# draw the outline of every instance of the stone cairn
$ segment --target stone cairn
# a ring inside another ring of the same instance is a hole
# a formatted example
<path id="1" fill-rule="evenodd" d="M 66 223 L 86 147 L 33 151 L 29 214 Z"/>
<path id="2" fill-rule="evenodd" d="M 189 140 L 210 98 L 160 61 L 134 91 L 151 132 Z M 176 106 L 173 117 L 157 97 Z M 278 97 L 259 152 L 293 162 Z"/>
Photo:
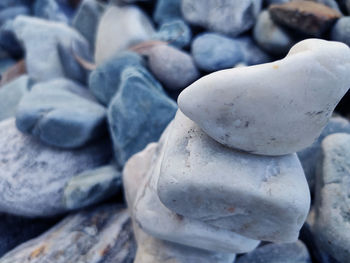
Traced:
<path id="1" fill-rule="evenodd" d="M 126 164 L 123 173 L 126 198 L 133 221 L 135 235 L 138 243 L 138 249 L 135 263 L 179 262 L 233 262 L 236 253 L 245 253 L 253 250 L 263 241 L 284 243 L 297 241 L 300 230 L 308 214 L 310 205 L 310 194 L 303 170 L 295 152 L 307 147 L 317 138 L 331 116 L 336 105 L 349 88 L 350 78 L 350 48 L 342 43 L 315 39 L 307 39 L 293 46 L 285 58 L 271 63 L 219 71 L 203 77 L 184 90 L 178 98 L 179 109 L 175 118 L 164 132 L 159 142 L 150 144 L 141 152 L 133 156 Z"/>

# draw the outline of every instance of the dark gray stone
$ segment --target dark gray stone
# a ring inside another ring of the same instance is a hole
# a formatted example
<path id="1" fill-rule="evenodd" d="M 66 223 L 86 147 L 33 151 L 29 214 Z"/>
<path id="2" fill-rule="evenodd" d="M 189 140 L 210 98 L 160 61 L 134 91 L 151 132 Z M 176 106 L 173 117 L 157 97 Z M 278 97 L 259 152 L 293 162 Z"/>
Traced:
<path id="1" fill-rule="evenodd" d="M 113 140 L 115 157 L 118 165 L 122 167 L 129 158 L 134 154 L 142 150 L 148 143 L 157 141 L 169 122 L 173 119 L 177 109 L 176 103 L 166 96 L 158 82 L 142 67 L 131 67 L 123 71 L 122 80 L 118 92 L 112 100 L 108 110 L 108 118 L 111 135 Z"/>
<path id="2" fill-rule="evenodd" d="M 240 62 L 243 62 L 243 55 L 240 46 L 238 42 L 232 39 L 225 36 L 214 33 L 206 33 L 200 35 L 196 37 L 192 43 L 192 55 L 195 62 L 198 67 L 203 70 L 208 72 L 231 68 Z"/>
<path id="3" fill-rule="evenodd" d="M 155 22 L 161 24 L 170 20 L 180 18 L 182 17 L 181 10 L 181 0 L 157 0 L 157 3 L 155 9 L 154 15 L 153 17 Z"/>
<path id="4" fill-rule="evenodd" d="M 306 247 L 301 241 L 298 241 L 294 243 L 276 244 L 269 244 L 259 247 L 253 251 L 244 255 L 236 260 L 236 263 L 297 263 L 312 263 L 310 256 Z"/>
<path id="5" fill-rule="evenodd" d="M 1 10 L 12 7 L 26 5 L 26 6 L 30 6 L 30 4 L 34 1 L 32 0 L 1 0 L 0 3 L 0 10 Z"/>
<path id="6" fill-rule="evenodd" d="M 70 180 L 68 182 L 64 190 L 64 202 L 67 209 L 79 209 L 102 201 L 116 193 L 120 192 L 122 187 L 122 183 L 121 172 L 118 171 L 114 165 L 106 165 L 90 170 L 86 171 L 80 174 L 75 176 Z"/>
<path id="7" fill-rule="evenodd" d="M 1 166 L 0 185 L 0 212 L 31 217 L 43 217 L 56 215 L 67 211 L 63 202 L 63 191 L 66 184 L 72 177 L 86 170 L 101 166 L 110 160 L 111 155 L 109 144 L 105 141 L 82 148 L 78 150 L 66 151 L 51 147 L 46 146 L 33 138 L 23 134 L 18 131 L 15 126 L 15 120 L 11 118 L 4 121 L 0 122 L 0 162 Z"/>
<path id="8" fill-rule="evenodd" d="M 22 243 L 39 235 L 45 231 L 54 224 L 58 220 L 54 219 L 33 219 L 21 217 L 5 214 L 0 214 L 0 257 L 4 255 L 4 254 Z"/>
<path id="9" fill-rule="evenodd" d="M 147 52 L 148 60 L 148 64 L 151 71 L 156 78 L 163 84 L 166 89 L 175 90 L 181 90 L 185 88 L 199 78 L 200 74 L 190 55 L 176 48 L 166 45 L 156 45 Z"/>
<path id="10" fill-rule="evenodd" d="M 84 82 L 86 77 L 85 72 L 80 70 L 80 66 L 76 60 L 73 53 L 63 59 L 61 58 L 62 54 L 58 49 L 65 49 L 68 53 L 72 48 L 72 42 L 78 42 L 82 53 L 89 53 L 89 46 L 87 41 L 75 30 L 62 23 L 48 21 L 34 17 L 20 16 L 14 20 L 13 27 L 16 36 L 20 41 L 24 47 L 26 52 L 26 64 L 28 73 L 31 78 L 36 81 L 43 81 L 63 77 L 70 77 L 71 79 Z M 69 75 L 66 74 L 67 70 L 70 71 Z M 69 63 L 66 59 L 70 59 Z M 75 67 L 71 65 L 75 63 Z"/>
<path id="11" fill-rule="evenodd" d="M 350 133 L 350 124 L 348 120 L 344 118 L 340 117 L 332 117 L 326 126 L 321 133 L 318 139 L 310 146 L 297 153 L 303 167 L 311 192 L 313 193 L 314 191 L 316 176 L 316 170 L 317 162 L 320 157 L 321 153 L 321 143 L 325 137 L 331 134 L 336 133 Z"/>
<path id="12" fill-rule="evenodd" d="M 346 16 L 348 17 L 343 17 L 338 20 L 334 26 L 331 32 L 331 39 L 335 41 L 339 41 L 344 43 L 350 46 L 350 17 Z"/>
<path id="13" fill-rule="evenodd" d="M 2 53 L 5 52 L 10 56 L 19 58 L 23 56 L 23 49 L 16 36 L 14 32 L 13 25 L 13 20 L 8 20 L 7 22 L 3 24 L 0 28 L 0 47 L 2 51 Z"/>
<path id="14" fill-rule="evenodd" d="M 186 23 L 181 19 L 176 19 L 174 20 L 168 21 L 162 24 L 161 25 L 158 31 L 154 36 L 154 40 L 155 39 L 166 42 L 170 45 L 180 48 L 186 47 L 190 44 L 192 36 L 192 33 L 190 28 L 188 24 Z"/>
<path id="15" fill-rule="evenodd" d="M 105 7 L 102 3 L 95 0 L 84 0 L 80 5 L 72 23 L 73 27 L 77 29 L 86 39 L 89 43 L 91 48 L 94 49 L 95 42 L 97 29 L 100 18 L 104 11 Z"/>
<path id="16" fill-rule="evenodd" d="M 110 101 L 118 89 L 121 81 L 121 75 L 124 69 L 128 67 L 139 66 L 143 64 L 142 57 L 135 53 L 131 52 L 123 52 L 113 57 L 102 64 L 95 70 L 90 74 L 89 81 L 89 88 L 100 102 L 106 105 L 108 105 Z"/>
<path id="17" fill-rule="evenodd" d="M 18 106 L 16 117 L 16 124 L 19 130 L 25 133 L 29 133 L 35 136 L 45 143 L 54 146 L 65 148 L 75 148 L 80 147 L 95 139 L 100 137 L 106 133 L 106 109 L 93 100 L 92 96 L 88 90 L 69 80 L 63 79 L 57 79 L 34 85 L 30 92 L 25 95 Z"/>
<path id="18" fill-rule="evenodd" d="M 8 253 L 0 259 L 0 263 L 24 263 L 22 262 L 35 263 L 51 262 L 58 263 L 109 263 L 113 262 L 118 263 L 133 263 L 136 247 L 132 231 L 131 221 L 125 210 L 115 205 L 109 205 L 80 212 L 67 217 L 54 227 L 42 235 L 23 244 Z"/>
<path id="19" fill-rule="evenodd" d="M 1 10 L 0 11 L 0 25 L 4 24 L 7 20 L 10 20 L 15 18 L 16 16 L 21 15 L 28 15 L 30 14 L 30 10 L 28 6 L 15 6 L 13 7 L 8 8 Z"/>
<path id="20" fill-rule="evenodd" d="M 14 117 L 17 109 L 17 105 L 18 105 L 23 95 L 27 93 L 29 88 L 29 80 L 28 76 L 23 76 L 19 78 L 18 78 L 2 87 L 0 87 L 0 121 L 5 119 L 7 118 Z"/>

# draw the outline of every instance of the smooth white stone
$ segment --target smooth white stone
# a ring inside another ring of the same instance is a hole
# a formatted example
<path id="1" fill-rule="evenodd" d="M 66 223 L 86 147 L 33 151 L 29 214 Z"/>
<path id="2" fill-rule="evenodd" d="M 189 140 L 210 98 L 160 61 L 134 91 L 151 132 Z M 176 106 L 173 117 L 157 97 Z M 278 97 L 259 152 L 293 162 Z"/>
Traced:
<path id="1" fill-rule="evenodd" d="M 186 218 L 200 221 L 204 223 L 234 231 L 239 234 L 253 239 L 277 242 L 295 242 L 308 213 L 310 205 L 310 193 L 304 173 L 296 154 L 273 157 L 255 155 L 231 149 L 220 144 L 208 136 L 192 121 L 185 116 L 182 112 L 178 111 L 168 137 L 158 181 L 158 195 L 162 203 L 169 209 Z M 159 171 L 154 171 L 154 178 Z"/>
<path id="2" fill-rule="evenodd" d="M 229 147 L 240 149 L 252 153 L 266 155 L 281 155 L 296 152 L 312 144 L 319 135 L 331 116 L 332 112 L 339 101 L 348 90 L 350 81 L 350 50 L 348 46 L 342 43 L 316 39 L 308 39 L 295 44 L 284 59 L 270 63 L 247 67 L 222 70 L 203 77 L 184 90 L 180 95 L 178 101 L 179 107 L 183 113 L 198 124 L 206 133 L 219 142 Z"/>
<path id="3" fill-rule="evenodd" d="M 166 208 L 160 201 L 157 195 L 156 190 L 163 150 L 163 146 L 158 147 L 152 159 L 150 168 L 143 182 L 139 187 L 137 195 L 134 204 L 132 214 L 136 224 L 146 233 L 156 238 L 188 246 L 216 252 L 229 253 L 244 253 L 255 249 L 260 241 L 250 239 L 237 234 L 229 230 L 216 227 L 197 220 L 189 219 L 179 215 Z M 166 142 L 166 138 L 163 133 L 160 143 Z M 128 200 L 133 200 L 129 196 Z"/>
<path id="4" fill-rule="evenodd" d="M 101 18 L 97 32 L 96 42 L 95 61 L 98 66 L 104 61 L 109 58 L 132 45 L 137 44 L 143 41 L 150 40 L 155 32 L 152 24 L 148 18 L 140 9 L 135 6 L 126 6 L 120 7 L 111 5 L 106 11 Z"/>

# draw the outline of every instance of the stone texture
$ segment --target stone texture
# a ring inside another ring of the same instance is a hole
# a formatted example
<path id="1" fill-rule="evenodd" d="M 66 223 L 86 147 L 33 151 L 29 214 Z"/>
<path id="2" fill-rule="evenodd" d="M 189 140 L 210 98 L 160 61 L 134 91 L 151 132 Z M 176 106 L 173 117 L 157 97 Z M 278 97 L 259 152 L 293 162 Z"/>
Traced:
<path id="1" fill-rule="evenodd" d="M 350 262 L 350 233 L 349 229 L 350 223 L 349 210 L 350 194 L 349 190 L 350 180 L 349 168 L 350 170 L 350 134 L 339 133 L 327 136 L 322 143 L 322 159 L 320 163 L 320 169 L 317 178 L 317 182 L 315 196 L 315 220 L 312 229 L 318 244 L 323 250 L 340 262 L 346 263 Z"/>
<path id="2" fill-rule="evenodd" d="M 93 93 L 99 101 L 107 106 L 115 94 L 118 90 L 121 82 L 121 76 L 124 70 L 129 67 L 133 67 L 142 66 L 144 63 L 142 57 L 133 52 L 127 51 L 126 52 L 122 52 L 110 58 L 100 65 L 93 71 L 91 73 L 89 77 L 89 88 Z"/>
<path id="3" fill-rule="evenodd" d="M 42 235 L 23 244 L 13 250 L 0 259 L 0 263 L 21 263 L 25 262 L 32 263 L 52 262 L 59 263 L 72 263 L 76 262 L 87 263 L 108 263 L 112 262 L 125 263 L 132 263 L 134 258 L 135 250 L 135 245 L 131 227 L 131 222 L 125 210 L 116 205 L 110 205 L 84 211 L 68 216 L 57 225 Z"/>
<path id="4" fill-rule="evenodd" d="M 176 48 L 166 45 L 156 45 L 147 51 L 148 63 L 150 70 L 157 79 L 163 84 L 166 89 L 173 90 L 179 90 L 183 89 L 192 83 L 200 77 L 200 74 L 190 55 Z"/>
<path id="5" fill-rule="evenodd" d="M 86 73 L 77 62 L 72 54 L 69 56 L 70 60 L 60 58 L 59 46 L 66 50 L 71 50 L 72 42 L 77 41 L 83 53 L 88 53 L 89 46 L 86 40 L 75 30 L 61 23 L 46 21 L 35 17 L 19 16 L 14 20 L 13 29 L 16 35 L 26 50 L 26 63 L 29 76 L 36 81 L 43 81 L 62 77 L 66 77 L 68 72 L 68 76 L 74 80 L 84 82 L 86 78 Z M 45 41 L 42 40 L 44 34 L 45 38 Z"/>
<path id="6" fill-rule="evenodd" d="M 121 83 L 118 91 L 111 102 L 108 111 L 108 119 L 111 136 L 113 140 L 114 150 L 116 160 L 119 167 L 123 166 L 129 157 L 143 149 L 148 143 L 157 141 L 165 128 L 173 118 L 177 109 L 176 105 L 171 99 L 167 97 L 160 85 L 147 70 L 141 67 L 125 69 L 121 77 Z"/>
<path id="7" fill-rule="evenodd" d="M 232 36 L 236 36 L 250 29 L 254 25 L 256 17 L 260 11 L 262 2 L 261 0 L 248 0 L 244 1 L 228 0 L 209 0 L 204 2 L 201 0 L 182 0 L 181 5 L 182 13 L 185 19 L 192 24 L 204 27 L 210 31 L 214 31 Z"/>
<path id="8" fill-rule="evenodd" d="M 254 27 L 253 35 L 254 39 L 258 44 L 262 48 L 266 51 L 272 54 L 278 55 L 282 55 L 287 54 L 290 48 L 295 44 L 295 40 L 292 38 L 288 32 L 274 23 L 270 16 L 270 12 L 266 11 L 261 12 Z"/>
<path id="9" fill-rule="evenodd" d="M 308 182 L 311 192 L 313 193 L 315 187 L 316 175 L 316 167 L 321 154 L 321 143 L 325 137 L 331 134 L 336 133 L 350 133 L 350 124 L 348 120 L 344 118 L 340 117 L 332 117 L 326 127 L 322 131 L 320 135 L 316 141 L 310 146 L 297 153 L 300 160 Z"/>
<path id="10" fill-rule="evenodd" d="M 72 26 L 84 36 L 89 43 L 92 50 L 94 50 L 97 28 L 101 17 L 106 7 L 100 2 L 96 0 L 84 0 L 80 4 L 76 14 L 72 23 Z"/>
<path id="11" fill-rule="evenodd" d="M 251 252 L 239 258 L 235 263 L 282 263 L 280 262 L 287 263 L 312 263 L 310 256 L 306 247 L 301 241 L 298 241 L 294 243 L 278 244 L 270 244 L 262 246 Z"/>
<path id="12" fill-rule="evenodd" d="M 35 0 L 33 6 L 33 10 L 34 16 L 45 19 L 53 21 L 61 22 L 67 24 L 71 21 L 70 20 L 66 13 L 60 8 L 60 6 L 56 0 Z"/>
<path id="13" fill-rule="evenodd" d="M 232 39 L 219 34 L 213 33 L 205 33 L 196 37 L 192 43 L 192 47 L 191 50 L 193 58 L 197 66 L 202 70 L 209 72 L 230 68 L 234 67 L 238 63 L 243 61 L 243 55 L 241 51 L 241 48 L 238 42 Z"/>
<path id="14" fill-rule="evenodd" d="M 29 80 L 28 76 L 23 76 L 11 82 L 4 86 L 0 87 L 0 121 L 12 117 L 14 117 L 17 109 L 17 106 L 23 96 L 23 95 L 27 93 L 29 89 Z"/>
<path id="15" fill-rule="evenodd" d="M 153 37 L 155 39 L 166 42 L 170 45 L 180 48 L 186 47 L 190 44 L 192 37 L 192 32 L 190 26 L 181 19 L 173 19 L 175 20 L 168 21 L 162 24 L 161 25 L 156 33 Z"/>
<path id="16" fill-rule="evenodd" d="M 341 14 L 337 11 L 322 4 L 317 3 L 310 1 L 293 1 L 288 3 L 272 5 L 269 7 L 269 11 L 272 18 L 276 23 L 286 26 L 290 28 L 301 32 L 310 36 L 319 37 L 325 33 L 334 23 L 337 19 L 341 17 Z"/>
<path id="17" fill-rule="evenodd" d="M 94 101 L 92 96 L 87 89 L 69 80 L 63 79 L 56 79 L 34 85 L 29 93 L 25 95 L 18 106 L 16 117 L 16 124 L 18 129 L 23 132 L 32 134 L 47 144 L 63 148 L 75 148 L 80 147 L 102 136 L 107 133 L 106 120 L 106 109 Z"/>
<path id="18" fill-rule="evenodd" d="M 240 46 L 241 51 L 243 55 L 243 63 L 249 66 L 250 65 L 255 65 L 270 62 L 271 58 L 269 54 L 268 54 L 260 48 L 250 36 L 244 36 L 236 39 Z"/>
<path id="19" fill-rule="evenodd" d="M 51 216 L 59 214 L 65 211 L 62 200 L 63 189 L 66 183 L 75 175 L 86 170 L 92 169 L 106 163 L 110 157 L 110 151 L 107 143 L 99 143 L 73 151 L 63 151 L 58 149 L 45 146 L 34 139 L 21 133 L 16 129 L 14 119 L 8 119 L 0 123 L 0 160 L 1 168 L 0 185 L 0 211 L 12 214 L 34 217 L 35 216 Z"/>
<path id="20" fill-rule="evenodd" d="M 154 174 L 154 169 L 159 170 L 160 160 L 158 156 L 161 149 L 152 144 L 142 152 L 135 155 L 129 160 L 125 167 L 123 174 L 124 187 L 126 188 L 126 195 L 130 210 L 137 223 L 134 224 L 136 235 L 138 242 L 141 246 L 141 254 L 152 254 L 152 250 L 157 250 L 152 246 L 152 242 L 161 244 L 162 242 L 150 237 L 142 231 L 140 231 L 139 227 L 153 236 L 163 239 L 172 241 L 192 247 L 197 247 L 228 252 L 237 251 L 249 251 L 255 248 L 259 242 L 255 240 L 251 240 L 243 237 L 230 231 L 224 230 L 207 225 L 195 220 L 184 218 L 176 214 L 164 207 L 157 196 L 155 186 L 155 181 L 158 174 Z M 164 242 L 163 245 L 167 251 L 159 251 L 160 256 L 171 252 L 173 246 L 178 251 L 182 246 L 176 245 L 169 245 L 173 242 Z M 223 256 L 222 253 L 204 252 L 204 255 L 210 255 L 218 257 L 226 257 L 230 258 L 230 255 Z M 161 138 L 160 146 L 166 141 L 166 131 Z M 201 254 L 201 250 L 193 249 L 192 254 Z M 149 245 L 142 240 L 145 238 L 149 239 L 151 243 Z M 192 250 L 183 248 L 185 252 L 189 253 Z M 185 257 L 181 252 L 178 258 Z M 157 258 L 156 252 L 152 256 Z M 139 171 L 134 171 L 136 166 Z M 157 221 L 157 226 L 153 223 Z M 153 153 L 157 154 L 152 157 Z M 175 253 L 172 251 L 173 257 Z M 185 262 L 183 258 L 181 262 Z"/>
<path id="21" fill-rule="evenodd" d="M 121 51 L 126 49 L 131 46 L 150 39 L 155 32 L 151 23 L 148 18 L 140 9 L 135 6 L 123 6 L 125 7 L 110 6 L 103 15 L 100 20 L 97 33 L 96 42 L 95 61 L 98 65 L 107 59 Z"/>
<path id="22" fill-rule="evenodd" d="M 19 6 L 10 7 L 0 11 L 0 26 L 7 22 L 6 21 L 14 19 L 16 16 L 21 15 L 30 15 L 31 10 L 30 9 L 28 6 L 21 5 Z"/>
<path id="23" fill-rule="evenodd" d="M 117 170 L 115 166 L 111 164 L 99 167 L 91 170 L 85 171 L 75 176 L 67 182 L 64 191 L 64 201 L 66 209 L 78 209 L 98 203 L 108 198 L 117 193 L 121 192 L 122 182 L 121 173 Z"/>
<path id="24" fill-rule="evenodd" d="M 179 107 L 184 114 L 194 121 L 210 136 L 222 144 L 234 148 L 257 154 L 268 155 L 281 155 L 296 152 L 312 144 L 317 138 L 327 123 L 336 105 L 349 88 L 350 50 L 345 44 L 317 39 L 308 39 L 300 42 L 293 47 L 284 59 L 270 63 L 249 67 L 230 69 L 216 72 L 201 78 L 184 90 L 178 98 Z"/>
<path id="25" fill-rule="evenodd" d="M 155 9 L 153 17 L 155 22 L 159 24 L 175 19 L 177 19 L 182 17 L 181 10 L 181 0 L 157 0 Z"/>
<path id="26" fill-rule="evenodd" d="M 236 232 L 252 239 L 276 242 L 293 242 L 297 240 L 299 232 L 308 214 L 310 203 L 310 196 L 308 186 L 301 165 L 295 154 L 276 157 L 260 156 L 233 150 L 219 144 L 208 136 L 192 121 L 178 111 L 168 138 L 166 147 L 161 165 L 157 190 L 161 202 L 170 210 L 180 215 L 211 225 Z"/>

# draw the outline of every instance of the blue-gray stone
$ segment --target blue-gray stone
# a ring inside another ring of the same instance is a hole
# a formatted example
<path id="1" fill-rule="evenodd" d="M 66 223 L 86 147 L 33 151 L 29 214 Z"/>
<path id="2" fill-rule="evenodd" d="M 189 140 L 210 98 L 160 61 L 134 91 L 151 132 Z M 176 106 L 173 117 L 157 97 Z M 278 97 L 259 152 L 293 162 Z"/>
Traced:
<path id="1" fill-rule="evenodd" d="M 254 39 L 259 45 L 262 48 L 268 52 L 275 55 L 286 55 L 290 49 L 296 42 L 291 35 L 287 31 L 276 24 L 272 19 L 270 15 L 269 11 L 265 10 L 266 11 L 261 12 L 254 27 L 253 34 Z"/>
<path id="2" fill-rule="evenodd" d="M 181 90 L 185 88 L 199 78 L 200 74 L 190 55 L 185 52 L 173 47 L 166 45 L 156 45 L 151 48 L 147 51 L 148 60 L 148 64 L 149 68 L 153 74 L 163 85 L 166 89 L 173 90 Z"/>
<path id="3" fill-rule="evenodd" d="M 214 33 L 205 33 L 196 37 L 192 43 L 192 55 L 195 62 L 200 69 L 210 72 L 229 68 L 233 67 L 244 59 L 240 46 L 238 42 L 230 38 Z"/>
<path id="4" fill-rule="evenodd" d="M 186 23 L 181 19 L 174 19 L 176 20 L 171 20 L 166 22 L 162 24 L 157 32 L 154 36 L 154 39 L 167 42 L 171 45 L 176 46 L 174 47 L 182 48 L 188 46 L 190 43 L 192 38 L 192 34 L 191 29 L 187 23 Z"/>
<path id="5" fill-rule="evenodd" d="M 35 16 L 41 18 L 49 20 L 58 22 L 62 22 L 68 24 L 70 20 L 68 16 L 64 13 L 60 6 L 56 1 L 57 0 L 36 0 L 33 7 L 34 13 Z"/>
<path id="6" fill-rule="evenodd" d="M 42 82 L 33 86 L 30 92 L 25 95 L 18 106 L 16 117 L 16 124 L 19 130 L 25 133 L 29 133 L 37 137 L 46 144 L 63 148 L 75 148 L 80 147 L 95 139 L 100 137 L 105 134 L 106 130 L 106 109 L 94 101 L 88 90 L 69 80 L 63 79 L 57 79 L 46 82 Z"/>
<path id="7" fill-rule="evenodd" d="M 20 6 L 24 5 L 29 7 L 33 1 L 34 0 L 1 0 L 0 3 L 0 10 L 6 9 L 11 7 Z"/>
<path id="8" fill-rule="evenodd" d="M 236 263 L 310 263 L 312 262 L 308 251 L 305 245 L 300 241 L 294 243 L 276 244 L 269 244 L 259 247 L 253 251 L 244 255 L 236 260 Z"/>
<path id="9" fill-rule="evenodd" d="M 158 82 L 142 67 L 130 67 L 123 71 L 121 84 L 117 93 L 111 102 L 108 111 L 108 120 L 110 128 L 110 132 L 113 140 L 115 159 L 121 168 L 129 158 L 134 154 L 142 150 L 148 143 L 157 141 L 161 134 L 168 124 L 173 118 L 177 109 L 176 103 L 166 96 Z"/>
<path id="10" fill-rule="evenodd" d="M 143 64 L 143 60 L 142 57 L 135 53 L 126 51 L 119 54 L 111 58 L 100 65 L 99 65 L 97 69 L 92 72 L 89 77 L 89 87 L 92 92 L 101 103 L 108 105 L 110 101 L 118 89 L 121 81 L 121 74 L 125 68 L 130 67 L 139 66 Z"/>
<path id="11" fill-rule="evenodd" d="M 342 42 L 350 46 L 350 17 L 348 16 L 338 19 L 333 28 L 331 32 L 331 38 L 332 40 Z"/>
<path id="12" fill-rule="evenodd" d="M 247 65 L 254 65 L 259 64 L 266 63 L 271 61 L 271 57 L 264 51 L 254 42 L 250 36 L 242 36 L 242 37 L 235 39 L 239 44 L 243 55 L 243 62 Z"/>
<path id="13" fill-rule="evenodd" d="M 117 170 L 117 168 L 113 164 L 103 166 L 90 170 L 84 172 L 73 177 L 67 184 L 64 190 L 64 203 L 67 209 L 79 209 L 100 202 L 113 195 L 120 192 L 122 187 L 122 179 L 121 172 Z"/>
<path id="14" fill-rule="evenodd" d="M 76 42 L 78 43 L 82 53 L 89 53 L 90 51 L 89 44 L 82 35 L 72 28 L 62 23 L 50 21 L 33 17 L 23 16 L 21 15 L 14 20 L 13 24 L 13 28 L 16 36 L 24 46 L 25 50 L 26 65 L 29 76 L 35 81 L 39 82 L 62 77 L 70 77 L 71 79 L 84 82 L 86 76 L 83 71 L 76 69 L 81 67 L 72 52 L 72 43 Z M 67 58 L 62 60 L 62 53 L 59 49 L 64 49 L 71 54 L 63 57 Z M 66 74 L 68 70 L 70 74 Z"/>
<path id="15" fill-rule="evenodd" d="M 23 95 L 27 93 L 29 89 L 29 80 L 28 76 L 22 76 L 0 88 L 0 121 L 5 119 L 8 118 L 15 116 L 18 104 L 23 96 Z"/>
<path id="16" fill-rule="evenodd" d="M 30 13 L 30 8 L 27 6 L 16 6 L 8 8 L 7 8 L 0 11 L 0 25 L 4 24 L 7 20 L 10 20 L 15 18 L 16 16 L 21 15 L 29 15 Z"/>
<path id="17" fill-rule="evenodd" d="M 78 31 L 84 36 L 89 43 L 91 48 L 94 49 L 96 34 L 100 18 L 103 13 L 106 7 L 101 3 L 95 0 L 84 0 L 80 5 L 78 10 L 73 20 L 72 25 Z"/>
<path id="18" fill-rule="evenodd" d="M 161 24 L 170 20 L 173 19 L 181 18 L 182 17 L 181 10 L 181 0 L 157 0 L 157 2 L 155 10 L 153 17 L 155 22 L 159 24 Z"/>
<path id="19" fill-rule="evenodd" d="M 6 71 L 11 67 L 16 64 L 16 60 L 13 59 L 9 57 L 5 57 L 5 58 L 0 59 L 0 74 L 4 73 Z"/>
<path id="20" fill-rule="evenodd" d="M 344 118 L 340 117 L 332 117 L 327 125 L 323 130 L 320 135 L 318 139 L 310 146 L 297 153 L 305 173 L 311 192 L 313 193 L 315 185 L 316 173 L 317 162 L 320 157 L 321 153 L 321 143 L 325 137 L 331 134 L 336 133 L 350 133 L 350 124 L 348 120 Z"/>

